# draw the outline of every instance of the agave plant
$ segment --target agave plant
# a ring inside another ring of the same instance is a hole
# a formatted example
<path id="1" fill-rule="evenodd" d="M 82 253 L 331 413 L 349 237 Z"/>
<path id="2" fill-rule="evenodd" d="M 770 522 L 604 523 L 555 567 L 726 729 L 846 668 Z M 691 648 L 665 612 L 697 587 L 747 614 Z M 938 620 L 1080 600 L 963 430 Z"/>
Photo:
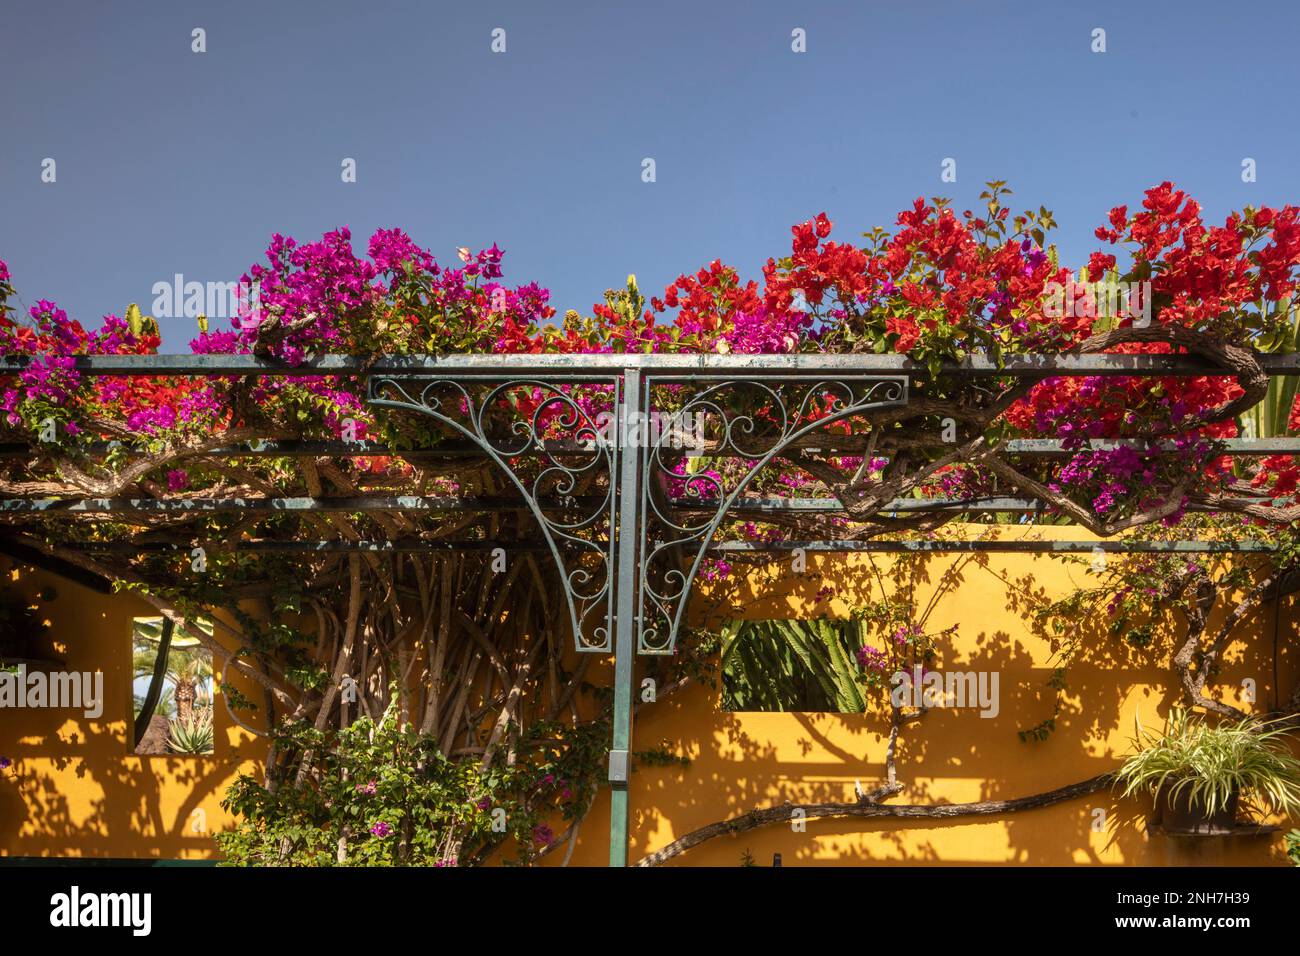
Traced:
<path id="1" fill-rule="evenodd" d="M 212 712 L 209 707 L 194 709 L 188 718 L 174 717 L 169 722 L 169 730 L 168 746 L 173 752 L 181 754 L 209 754 L 213 752 L 214 734 Z"/>
<path id="2" fill-rule="evenodd" d="M 1212 727 L 1206 720 L 1175 707 L 1162 734 L 1145 732 L 1138 721 L 1136 741 L 1139 750 L 1127 759 L 1117 774 L 1117 781 L 1125 785 L 1124 796 L 1144 791 L 1171 799 L 1186 797 L 1191 806 L 1211 817 L 1234 804 L 1239 793 L 1261 809 L 1290 816 L 1300 810 L 1300 762 L 1289 749 L 1290 736 L 1277 721 L 1263 721 L 1253 717 Z"/>

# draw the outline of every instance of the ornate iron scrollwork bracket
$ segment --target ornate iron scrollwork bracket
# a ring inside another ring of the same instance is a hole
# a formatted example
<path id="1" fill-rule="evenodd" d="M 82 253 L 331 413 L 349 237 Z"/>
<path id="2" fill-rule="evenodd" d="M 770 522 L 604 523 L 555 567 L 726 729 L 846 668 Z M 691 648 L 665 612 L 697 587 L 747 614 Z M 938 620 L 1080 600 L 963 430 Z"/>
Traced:
<path id="1" fill-rule="evenodd" d="M 617 375 L 533 377 L 451 374 L 440 377 L 412 376 L 372 376 L 368 382 L 368 400 L 372 405 L 417 413 L 433 419 L 444 429 L 477 445 L 517 490 L 534 519 L 557 568 L 577 652 L 607 653 L 613 650 L 616 510 L 618 503 L 619 443 L 610 436 L 619 408 L 621 380 Z M 559 510 L 543 509 L 542 498 L 561 504 Z"/>
<path id="2" fill-rule="evenodd" d="M 908 381 L 905 376 L 839 375 L 832 378 L 824 374 L 752 377 L 646 375 L 642 403 L 650 433 L 641 476 L 638 564 L 637 649 L 643 655 L 673 654 L 694 583 L 706 559 L 706 552 L 731 508 L 763 468 L 795 442 L 835 423 L 849 428 L 866 413 L 908 402 Z"/>
<path id="3" fill-rule="evenodd" d="M 693 587 L 717 531 L 756 475 L 794 443 L 831 425 L 841 425 L 841 436 L 872 411 L 907 403 L 906 375 L 762 373 L 700 375 L 626 372 L 600 375 L 564 374 L 535 377 L 457 374 L 372 376 L 368 399 L 373 405 L 419 413 L 479 447 L 515 487 L 533 517 L 558 570 L 578 652 L 612 652 L 617 623 L 634 629 L 639 655 L 673 654 Z M 630 622 L 616 622 L 617 590 L 624 594 L 622 609 Z M 558 511 L 544 508 L 542 499 L 572 503 Z"/>

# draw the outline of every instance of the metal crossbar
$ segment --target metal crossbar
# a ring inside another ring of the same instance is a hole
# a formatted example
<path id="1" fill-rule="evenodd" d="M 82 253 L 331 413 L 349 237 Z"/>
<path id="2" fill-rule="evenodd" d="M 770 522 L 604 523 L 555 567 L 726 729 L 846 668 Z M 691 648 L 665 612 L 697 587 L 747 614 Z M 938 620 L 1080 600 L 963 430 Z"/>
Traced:
<path id="1" fill-rule="evenodd" d="M 330 513 L 404 512 L 502 513 L 531 510 L 532 506 L 549 513 L 579 510 L 606 502 L 606 497 L 586 495 L 563 498 L 538 496 L 530 502 L 521 497 L 458 496 L 270 497 L 139 499 L 97 498 L 22 498 L 0 499 L 0 513 L 38 513 L 49 516 L 94 514 L 103 515 L 154 515 L 158 514 L 319 512 Z M 968 498 L 894 498 L 880 506 L 881 515 L 932 512 L 1005 513 L 1045 513 L 1043 502 L 1032 498 L 993 496 Z M 726 507 L 727 515 L 748 516 L 783 513 L 802 514 L 840 514 L 846 509 L 838 498 L 774 498 L 740 497 Z M 667 498 L 665 504 L 669 510 L 684 512 L 713 512 L 726 503 L 718 499 Z M 1282 504 L 1285 499 L 1257 498 L 1259 505 Z"/>
<path id="2" fill-rule="evenodd" d="M 401 448 L 365 440 L 346 441 L 298 440 L 260 440 L 232 444 L 207 450 L 204 457 L 228 458 L 233 457 L 268 458 L 322 457 L 337 458 L 396 457 L 415 462 L 482 455 L 482 449 L 472 442 L 450 441 L 427 447 Z M 1124 447 L 1146 452 L 1166 451 L 1175 448 L 1173 442 L 1154 442 L 1145 440 L 1095 439 L 1080 443 L 1054 439 L 1012 439 L 1005 444 L 1007 454 L 1044 457 L 1068 456 L 1083 451 L 1104 451 Z M 1300 437 L 1213 439 L 1215 454 L 1234 457 L 1300 454 Z M 548 454 L 578 454 L 589 450 L 582 442 L 546 440 L 518 452 L 518 456 L 540 456 Z M 861 454 L 862 443 L 850 444 L 830 438 L 815 446 L 804 446 L 804 450 L 846 455 Z M 39 443 L 0 443 L 0 457 L 25 457 L 41 450 Z M 736 452 L 723 448 L 682 448 L 686 457 L 736 457 Z M 120 441 L 87 443 L 82 447 L 87 453 L 100 454 L 127 447 Z"/>
<path id="3" fill-rule="evenodd" d="M 384 356 L 322 355 L 291 366 L 272 358 L 250 355 L 99 355 L 74 357 L 75 369 L 88 374 L 163 376 L 264 375 L 289 378 L 328 375 L 359 375 L 443 376 L 478 372 L 509 375 L 620 372 L 627 368 L 664 375 L 802 373 L 839 375 L 848 373 L 895 374 L 929 378 L 928 367 L 900 355 L 830 354 L 757 355 L 631 353 L 578 353 L 570 354 L 464 354 Z M 980 354 L 940 366 L 940 374 L 1002 377 L 1219 375 L 1232 376 L 1232 372 L 1197 357 L 1185 355 L 1062 354 L 1008 355 L 999 361 Z M 1300 354 L 1257 354 L 1256 359 L 1268 375 L 1300 375 Z M 0 375 L 20 372 L 32 362 L 27 356 L 0 357 Z"/>
<path id="4" fill-rule="evenodd" d="M 718 541 L 704 548 L 710 554 L 779 554 L 800 551 L 815 553 L 1000 553 L 1029 554 L 1138 553 L 1186 553 L 1190 554 L 1267 553 L 1275 551 L 1277 546 L 1254 539 L 1222 542 L 1190 540 L 1151 541 L 1079 540 L 873 540 L 762 541 Z M 489 553 L 499 550 L 506 553 L 545 553 L 550 549 L 543 540 L 525 540 L 505 542 L 471 539 L 446 539 L 405 537 L 379 540 L 306 539 L 290 540 L 88 542 L 69 545 L 70 549 L 95 554 L 188 553 L 197 546 L 209 552 L 272 553 L 327 553 L 380 552 L 403 553 L 442 552 Z"/>

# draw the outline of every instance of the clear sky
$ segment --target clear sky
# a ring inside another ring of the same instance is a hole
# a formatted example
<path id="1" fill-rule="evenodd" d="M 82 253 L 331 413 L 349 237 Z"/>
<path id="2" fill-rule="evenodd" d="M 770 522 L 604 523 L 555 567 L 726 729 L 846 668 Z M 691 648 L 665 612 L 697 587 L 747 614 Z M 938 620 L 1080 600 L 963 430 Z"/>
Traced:
<path id="1" fill-rule="evenodd" d="M 1114 203 L 1136 204 L 1143 188 L 1168 178 L 1191 191 L 1216 218 L 1243 204 L 1300 202 L 1300 66 L 1295 49 L 1300 3 L 1166 0 L 1115 2 L 843 2 L 552 0 L 247 2 L 0 0 L 0 250 L 26 303 L 48 296 L 89 324 L 135 300 L 148 309 L 156 281 L 230 281 L 257 259 L 276 230 L 306 240 L 346 223 L 360 244 L 377 227 L 400 226 L 446 262 L 460 245 L 503 247 L 508 282 L 538 281 L 552 289 L 556 309 L 584 309 L 632 272 L 655 294 L 676 275 L 719 257 L 756 279 L 765 258 L 789 251 L 789 225 L 826 210 L 842 239 L 888 223 L 918 195 L 951 197 L 961 209 L 974 204 L 985 179 L 1008 179 L 1020 203 L 1054 209 L 1064 258 L 1076 266 L 1093 246 L 1092 231 Z M 164 351 L 186 351 L 193 321 L 164 320 Z M 941 161 L 957 160 L 957 183 L 940 182 Z M 195 27 L 206 29 L 206 54 L 190 50 Z M 340 163 L 355 158 L 357 182 L 343 183 Z M 506 53 L 491 52 L 493 29 L 505 29 Z M 56 160 L 57 182 L 40 181 L 46 157 Z M 657 182 L 642 182 L 642 160 L 655 159 Z M 806 30 L 807 53 L 790 49 L 795 28 Z M 1240 165 L 1256 160 L 1258 181 L 1244 184 Z M 1097 27 L 1106 30 L 1106 53 L 1090 50 Z"/>

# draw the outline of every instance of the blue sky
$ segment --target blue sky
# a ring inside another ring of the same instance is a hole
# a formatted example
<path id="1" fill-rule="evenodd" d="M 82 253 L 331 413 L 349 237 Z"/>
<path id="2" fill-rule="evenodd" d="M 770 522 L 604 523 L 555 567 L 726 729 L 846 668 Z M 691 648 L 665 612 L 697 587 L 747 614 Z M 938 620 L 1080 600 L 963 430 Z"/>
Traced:
<path id="1" fill-rule="evenodd" d="M 913 2 L 547 2 L 175 2 L 5 0 L 0 29 L 0 257 L 9 263 L 24 302 L 50 297 L 87 323 L 136 301 L 149 308 L 153 284 L 179 273 L 194 281 L 232 280 L 259 257 L 273 231 L 306 240 L 345 223 L 360 241 L 377 227 L 401 226 L 445 262 L 459 245 L 504 247 L 508 281 L 547 284 L 556 307 L 584 310 L 631 271 L 655 294 L 675 276 L 720 256 L 754 278 L 767 257 L 789 251 L 789 225 L 826 210 L 842 239 L 893 219 L 916 195 L 945 195 L 966 208 L 989 178 L 1009 180 L 1020 203 L 1054 209 L 1065 260 L 1077 265 L 1093 247 L 1092 230 L 1116 202 L 1137 203 L 1143 188 L 1168 178 L 1191 191 L 1216 218 L 1243 204 L 1300 202 L 1300 129 L 1294 44 L 1300 7 L 1289 2 Z M 164 351 L 186 351 L 193 321 L 164 320 Z M 957 183 L 940 183 L 940 162 L 957 159 Z M 1107 53 L 1091 53 L 1091 30 L 1106 29 Z M 190 52 L 194 27 L 207 31 L 207 53 Z M 357 161 L 357 183 L 340 181 L 345 156 Z M 57 161 L 57 183 L 40 182 L 45 157 Z M 1241 182 L 1244 157 L 1257 161 L 1258 182 Z M 807 53 L 790 50 L 794 28 L 807 30 Z M 491 30 L 506 30 L 506 53 L 491 52 Z M 645 157 L 656 160 L 657 182 L 640 180 Z"/>

